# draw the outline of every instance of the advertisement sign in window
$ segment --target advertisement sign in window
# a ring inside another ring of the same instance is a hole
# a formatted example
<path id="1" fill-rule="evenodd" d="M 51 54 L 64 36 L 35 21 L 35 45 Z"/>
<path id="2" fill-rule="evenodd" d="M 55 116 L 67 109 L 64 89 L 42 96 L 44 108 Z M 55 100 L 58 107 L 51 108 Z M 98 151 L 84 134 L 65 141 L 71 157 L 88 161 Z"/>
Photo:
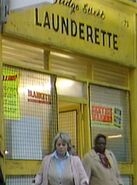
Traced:
<path id="1" fill-rule="evenodd" d="M 3 73 L 3 90 L 4 100 L 3 98 L 4 104 L 4 115 L 6 119 L 13 119 L 15 120 L 20 119 L 20 115 L 19 102 L 19 96 L 18 92 L 19 80 L 19 73 L 18 71 L 14 69 L 15 70 L 8 68 L 4 68 Z"/>
<path id="2" fill-rule="evenodd" d="M 122 122 L 122 109 L 119 107 L 110 106 L 102 105 L 98 105 L 94 104 L 96 105 L 92 105 L 91 110 L 91 118 L 92 124 L 98 125 L 109 126 L 114 126 L 120 128 L 121 128 Z"/>

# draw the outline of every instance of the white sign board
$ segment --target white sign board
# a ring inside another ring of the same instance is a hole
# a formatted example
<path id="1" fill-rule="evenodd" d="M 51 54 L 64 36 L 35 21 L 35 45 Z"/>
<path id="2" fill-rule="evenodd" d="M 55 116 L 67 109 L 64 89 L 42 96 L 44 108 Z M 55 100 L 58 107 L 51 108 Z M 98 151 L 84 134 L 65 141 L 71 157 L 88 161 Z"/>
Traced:
<path id="1" fill-rule="evenodd" d="M 22 9 L 33 6 L 36 6 L 42 4 L 53 4 L 54 0 L 9 0 L 9 10 L 11 11 L 15 10 Z"/>

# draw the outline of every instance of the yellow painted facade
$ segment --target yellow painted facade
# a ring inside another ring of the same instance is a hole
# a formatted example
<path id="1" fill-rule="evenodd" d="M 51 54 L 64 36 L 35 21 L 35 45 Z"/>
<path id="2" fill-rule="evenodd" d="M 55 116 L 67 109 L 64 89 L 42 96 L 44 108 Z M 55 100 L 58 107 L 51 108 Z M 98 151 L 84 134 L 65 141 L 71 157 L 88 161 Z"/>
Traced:
<path id="1" fill-rule="evenodd" d="M 137 128 L 137 116 L 136 112 L 137 106 L 137 85 L 136 81 L 137 77 L 137 39 L 136 35 L 137 31 L 137 5 L 123 1 L 107 0 L 103 1 L 99 0 L 94 0 L 85 2 L 85 0 L 80 0 L 70 1 L 72 3 L 67 3 L 68 1 L 62 1 L 65 3 L 59 3 L 62 2 L 58 0 L 52 5 L 47 5 L 15 12 L 11 12 L 8 17 L 8 21 L 4 26 L 3 32 L 0 36 L 0 74 L 2 74 L 2 38 L 18 39 L 24 42 L 36 43 L 49 50 L 54 48 L 55 49 L 63 51 L 69 51 L 73 54 L 85 56 L 88 58 L 92 57 L 95 61 L 101 60 L 102 64 L 105 60 L 106 67 L 109 64 L 108 70 L 114 63 L 120 64 L 120 69 L 127 67 L 129 70 L 129 84 L 125 87 L 130 91 L 131 111 L 131 137 L 132 145 L 131 143 L 133 162 L 126 164 L 119 164 L 121 174 L 134 176 L 133 185 L 137 184 L 137 140 L 137 136 L 136 132 Z M 90 149 L 90 131 L 87 124 L 89 115 L 88 105 L 88 101 L 75 100 L 83 104 L 80 108 L 82 114 L 79 114 L 78 120 L 82 120 L 79 128 L 79 138 L 85 138 L 78 140 L 81 145 L 79 152 L 80 156 Z M 39 161 L 22 161 L 6 160 L 5 164 L 6 166 L 5 175 L 34 175 L 39 166 Z M 94 69 L 91 75 L 90 66 L 86 60 L 85 63 L 89 68 L 88 75 L 88 79 L 82 76 L 77 78 L 83 81 L 97 83 L 99 82 L 94 77 Z M 1 135 L 0 140 L 2 148 L 4 144 L 2 137 L 4 136 L 3 129 L 2 112 L 1 115 L 1 129 L 0 133 Z M 0 108 L 2 111 L 2 100 L 0 100 Z M 62 97 L 63 100 L 71 101 L 68 97 L 68 99 Z M 17 66 L 24 67 L 16 63 L 14 64 Z M 86 146 L 84 146 L 84 140 L 86 140 Z M 0 87 L 2 90 L 2 84 L 1 82 Z M 49 64 L 49 73 L 51 73 Z M 79 63 L 83 63 L 82 59 Z M 93 68 L 97 67 L 93 64 Z M 83 121 L 83 114 L 85 119 Z M 72 78 L 76 79 L 73 75 Z M 109 86 L 107 83 L 104 85 Z M 119 89 L 120 85 L 117 86 Z"/>
<path id="2" fill-rule="evenodd" d="M 5 33 L 17 35 L 23 38 L 27 38 L 36 41 L 57 47 L 86 55 L 116 62 L 120 63 L 125 65 L 136 66 L 135 49 L 135 24 L 136 26 L 135 18 L 135 14 L 133 13 L 133 9 L 122 5 L 118 7 L 117 3 L 105 2 L 99 1 L 87 1 L 86 4 L 84 0 L 78 1 L 72 1 L 71 3 L 67 3 L 67 0 L 62 3 L 58 0 L 52 5 L 44 6 L 28 10 L 11 13 L 7 23 L 4 28 Z"/>

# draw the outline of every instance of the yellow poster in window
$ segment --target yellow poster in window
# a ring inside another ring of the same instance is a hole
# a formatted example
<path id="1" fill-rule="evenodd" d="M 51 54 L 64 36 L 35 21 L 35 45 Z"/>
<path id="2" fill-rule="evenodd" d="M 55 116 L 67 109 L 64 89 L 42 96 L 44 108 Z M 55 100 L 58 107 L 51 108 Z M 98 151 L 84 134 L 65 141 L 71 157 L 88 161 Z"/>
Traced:
<path id="1" fill-rule="evenodd" d="M 4 68 L 3 71 L 3 93 L 4 113 L 4 118 L 7 119 L 16 120 L 20 119 L 20 115 L 19 102 L 19 96 L 18 92 L 19 80 L 19 71 L 15 69 L 9 68 Z"/>

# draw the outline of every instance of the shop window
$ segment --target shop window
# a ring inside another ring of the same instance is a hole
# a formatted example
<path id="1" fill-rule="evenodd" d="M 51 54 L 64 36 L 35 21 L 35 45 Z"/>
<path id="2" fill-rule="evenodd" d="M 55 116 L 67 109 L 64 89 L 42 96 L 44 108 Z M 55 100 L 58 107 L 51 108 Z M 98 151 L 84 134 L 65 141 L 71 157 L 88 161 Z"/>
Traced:
<path id="1" fill-rule="evenodd" d="M 18 42 L 17 40 L 3 39 L 2 40 L 2 59 L 4 63 L 7 63 L 12 65 L 16 63 L 17 64 L 21 66 L 25 66 L 30 68 L 34 67 L 37 69 L 43 69 L 48 65 L 48 61 L 46 59 L 48 56 L 48 52 L 46 51 L 42 48 L 37 46 L 36 44 L 33 46 L 27 43 Z"/>
<path id="2" fill-rule="evenodd" d="M 3 83 L 4 105 L 4 111 L 5 129 L 6 159 L 22 159 L 41 160 L 45 154 L 50 152 L 52 139 L 56 131 L 56 124 L 57 120 L 56 115 L 56 93 L 54 90 L 54 77 L 44 74 L 31 71 L 24 70 L 17 68 L 9 67 L 5 66 L 3 70 Z"/>
<path id="3" fill-rule="evenodd" d="M 32 184 L 32 181 L 33 177 L 31 176 L 7 176 L 6 179 L 6 185 L 28 185 Z"/>
<path id="4" fill-rule="evenodd" d="M 129 95 L 128 91 L 105 87 L 95 85 L 91 85 L 90 88 L 90 113 L 91 119 L 92 141 L 92 146 L 93 144 L 94 138 L 98 133 L 102 133 L 106 135 L 107 137 L 107 147 L 113 151 L 118 161 L 127 162 L 130 160 L 130 127 L 129 106 Z"/>
<path id="5" fill-rule="evenodd" d="M 126 176 L 122 176 L 122 178 L 124 185 L 132 185 L 133 183 L 132 176 L 124 175 Z"/>
<path id="6" fill-rule="evenodd" d="M 56 84 L 57 88 L 57 91 L 58 95 L 70 96 L 75 97 L 85 97 L 86 91 L 86 85 L 84 83 L 68 79 L 63 78 L 59 78 L 58 76 Z"/>
<path id="7" fill-rule="evenodd" d="M 34 176 L 7 176 L 6 179 L 6 185 L 23 185 L 21 184 L 25 185 L 29 185 L 32 184 L 32 180 L 34 179 Z M 125 175 L 127 176 L 122 176 L 122 177 L 124 184 L 125 185 L 132 185 L 132 176 L 131 176 Z"/>

